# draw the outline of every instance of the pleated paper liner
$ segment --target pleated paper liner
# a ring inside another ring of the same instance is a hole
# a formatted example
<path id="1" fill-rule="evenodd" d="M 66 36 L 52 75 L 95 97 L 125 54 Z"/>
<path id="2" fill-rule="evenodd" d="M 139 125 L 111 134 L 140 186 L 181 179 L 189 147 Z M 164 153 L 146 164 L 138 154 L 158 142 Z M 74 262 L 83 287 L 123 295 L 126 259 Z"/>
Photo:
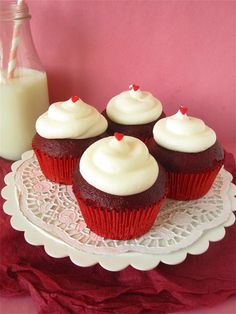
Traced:
<path id="1" fill-rule="evenodd" d="M 169 186 L 169 192 L 167 197 L 172 199 L 179 200 L 192 200 L 200 198 L 206 194 L 210 189 L 216 177 L 222 166 L 224 161 L 219 161 L 216 166 L 204 172 L 196 173 L 168 172 Z"/>
<path id="2" fill-rule="evenodd" d="M 165 196 L 157 203 L 145 208 L 126 209 L 119 211 L 112 209 L 110 210 L 106 208 L 100 208 L 98 203 L 96 206 L 92 205 L 87 205 L 85 201 L 80 198 L 76 192 L 74 192 L 77 200 L 80 207 L 81 212 L 88 227 L 95 233 L 105 238 L 117 240 L 126 240 L 139 237 L 149 231 L 154 223 L 158 213 L 164 200 L 166 196 Z"/>
<path id="3" fill-rule="evenodd" d="M 54 182 L 61 184 L 71 185 L 72 183 L 72 174 L 75 166 L 80 157 L 72 158 L 60 158 L 52 157 L 36 149 L 34 149 L 34 151 L 38 160 L 41 169 L 45 177 Z"/>

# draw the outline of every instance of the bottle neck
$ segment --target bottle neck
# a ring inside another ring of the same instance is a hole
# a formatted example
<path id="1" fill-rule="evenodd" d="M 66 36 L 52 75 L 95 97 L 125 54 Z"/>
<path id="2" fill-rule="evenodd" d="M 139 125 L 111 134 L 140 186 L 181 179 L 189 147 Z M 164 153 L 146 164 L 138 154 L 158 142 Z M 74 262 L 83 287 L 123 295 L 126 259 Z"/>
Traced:
<path id="1" fill-rule="evenodd" d="M 16 3 L 16 1 L 5 1 L 0 0 L 0 82 L 11 81 L 17 73 L 21 73 L 23 68 L 41 71 L 44 71 L 33 42 L 30 26 L 30 16 L 27 4 L 23 1 Z"/>
<path id="2" fill-rule="evenodd" d="M 12 21 L 29 19 L 31 18 L 28 7 L 25 1 L 20 1 L 22 2 L 17 3 L 14 1 L 1 1 L 0 4 L 0 21 Z"/>

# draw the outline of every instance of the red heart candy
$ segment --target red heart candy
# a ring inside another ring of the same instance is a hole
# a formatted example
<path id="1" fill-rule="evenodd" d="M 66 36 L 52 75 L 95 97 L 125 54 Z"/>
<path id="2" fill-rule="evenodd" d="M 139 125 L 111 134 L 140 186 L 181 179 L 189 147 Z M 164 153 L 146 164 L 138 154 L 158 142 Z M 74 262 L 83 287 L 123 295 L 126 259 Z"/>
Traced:
<path id="1" fill-rule="evenodd" d="M 137 85 L 133 84 L 132 87 L 134 91 L 137 91 L 140 87 Z"/>
<path id="2" fill-rule="evenodd" d="M 78 96 L 71 96 L 71 99 L 73 103 L 74 103 L 80 99 Z"/>
<path id="3" fill-rule="evenodd" d="M 187 113 L 188 109 L 187 107 L 182 106 L 181 105 L 179 109 L 180 111 L 183 115 Z"/>
<path id="4" fill-rule="evenodd" d="M 124 135 L 124 134 L 116 132 L 115 131 L 114 135 L 117 140 L 120 141 L 123 139 Z"/>

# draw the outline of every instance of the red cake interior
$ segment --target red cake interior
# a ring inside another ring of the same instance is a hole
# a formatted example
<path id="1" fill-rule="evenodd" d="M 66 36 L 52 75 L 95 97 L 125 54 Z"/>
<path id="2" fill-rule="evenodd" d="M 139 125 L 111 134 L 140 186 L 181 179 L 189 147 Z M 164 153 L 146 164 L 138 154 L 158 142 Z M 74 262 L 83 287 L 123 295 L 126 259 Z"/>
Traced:
<path id="1" fill-rule="evenodd" d="M 124 134 L 128 136 L 133 136 L 138 138 L 144 141 L 148 138 L 152 137 L 153 128 L 156 122 L 160 119 L 165 117 L 166 116 L 164 112 L 162 112 L 162 113 L 158 119 L 152 122 L 146 124 L 138 125 L 125 125 L 116 123 L 111 120 L 108 116 L 106 112 L 106 110 L 105 109 L 102 113 L 105 118 L 107 119 L 108 123 L 108 131 L 111 136 L 115 133 L 113 132 L 119 132 Z"/>
<path id="2" fill-rule="evenodd" d="M 92 144 L 96 141 L 109 135 L 108 134 L 107 132 L 104 132 L 98 136 L 93 137 L 85 139 L 47 139 L 42 137 L 38 134 L 35 135 L 33 139 L 32 144 L 33 149 L 36 149 L 49 156 L 58 158 L 75 157 L 81 156 L 84 151 Z"/>
<path id="3" fill-rule="evenodd" d="M 167 171 L 185 172 L 189 172 L 193 173 L 197 172 L 206 171 L 210 169 L 215 167 L 219 162 L 224 160 L 224 151 L 220 143 L 217 141 L 209 148 L 201 152 L 195 153 L 188 153 L 175 151 L 167 149 L 157 144 L 153 138 L 148 141 L 148 146 L 151 154 L 155 157 L 157 161 L 161 163 Z"/>
<path id="4" fill-rule="evenodd" d="M 118 210 L 120 211 L 124 209 L 130 208 L 131 209 L 136 208 L 140 208 L 148 206 L 157 202 L 166 194 L 167 190 L 167 176 L 165 171 L 163 167 L 159 165 L 159 174 L 157 179 L 153 186 L 143 192 L 137 194 L 126 196 L 120 196 L 109 194 L 99 190 L 91 185 L 84 179 L 80 173 L 79 168 L 79 162 L 75 168 L 73 179 L 73 189 L 77 195 L 83 199 L 87 205 L 103 207 L 105 208 Z"/>

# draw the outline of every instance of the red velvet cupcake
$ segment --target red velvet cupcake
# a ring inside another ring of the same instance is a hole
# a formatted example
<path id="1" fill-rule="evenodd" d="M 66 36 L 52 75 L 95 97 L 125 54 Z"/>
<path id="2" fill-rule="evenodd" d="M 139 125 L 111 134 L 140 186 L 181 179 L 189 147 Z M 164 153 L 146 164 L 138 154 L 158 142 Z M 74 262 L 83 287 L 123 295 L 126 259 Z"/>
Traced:
<path id="1" fill-rule="evenodd" d="M 152 136 L 152 131 L 155 123 L 161 118 L 166 117 L 162 110 L 162 105 L 160 101 L 154 97 L 151 93 L 144 91 L 140 90 L 139 86 L 135 85 L 131 85 L 129 91 L 125 91 L 117 95 L 110 100 L 103 114 L 108 122 L 108 131 L 112 136 L 116 131 L 118 132 L 141 139 L 145 144 Z"/>
<path id="2" fill-rule="evenodd" d="M 107 135 L 106 131 L 107 127 L 107 121 L 95 108 L 85 103 L 77 96 L 72 96 L 68 101 L 55 103 L 50 106 L 47 112 L 40 116 L 36 123 L 36 127 L 37 133 L 33 139 L 32 146 L 37 158 L 43 174 L 50 180 L 58 183 L 67 184 L 72 184 L 72 173 L 77 162 L 87 147 L 99 139 Z"/>
<path id="3" fill-rule="evenodd" d="M 149 231 L 154 222 L 167 193 L 167 178 L 166 173 L 163 167 L 158 165 L 154 158 L 150 154 L 145 144 L 137 138 L 126 136 L 116 132 L 114 136 L 106 137 L 94 143 L 85 151 L 75 169 L 73 177 L 73 190 L 80 207 L 83 216 L 89 228 L 97 234 L 106 238 L 121 240 L 125 240 L 138 237 Z"/>
<path id="4" fill-rule="evenodd" d="M 181 106 L 180 109 L 175 115 L 159 120 L 155 125 L 153 130 L 154 138 L 149 141 L 149 147 L 152 154 L 165 168 L 168 174 L 169 184 L 169 190 L 168 197 L 177 200 L 190 200 L 197 199 L 205 195 L 210 189 L 214 181 L 224 162 L 224 152 L 222 147 L 216 138 L 216 134 L 213 130 L 206 126 L 202 120 L 192 117 L 187 116 L 187 108 Z"/>

